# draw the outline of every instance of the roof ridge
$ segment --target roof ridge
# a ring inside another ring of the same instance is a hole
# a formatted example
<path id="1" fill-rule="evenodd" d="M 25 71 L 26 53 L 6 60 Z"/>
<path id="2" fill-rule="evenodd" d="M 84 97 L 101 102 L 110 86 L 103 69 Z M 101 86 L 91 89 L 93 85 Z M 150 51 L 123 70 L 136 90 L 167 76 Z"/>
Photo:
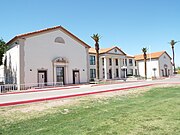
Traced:
<path id="1" fill-rule="evenodd" d="M 147 59 L 152 58 L 159 58 L 165 53 L 171 58 L 168 53 L 164 50 L 164 51 L 153 52 L 151 53 L 147 53 Z M 135 55 L 135 59 L 137 60 L 141 60 L 144 59 L 143 56 L 143 54 L 138 54 L 140 55 Z"/>
<path id="2" fill-rule="evenodd" d="M 148 54 L 158 53 L 162 52 L 162 53 L 166 52 L 165 49 L 164 51 L 160 51 L 148 53 L 145 54 Z M 142 54 L 137 54 L 133 56 L 143 55 L 143 52 Z"/>
<path id="3" fill-rule="evenodd" d="M 73 38 L 77 41 L 79 42 L 84 46 L 89 48 L 91 47 L 79 38 L 73 34 L 69 31 L 64 28 L 65 27 L 59 26 L 53 26 L 55 27 L 47 28 L 35 31 L 22 34 L 18 35 L 13 38 L 8 42 L 5 44 L 8 44 L 14 41 L 18 38 L 25 37 L 23 36 L 28 36 L 34 34 L 38 34 L 39 33 L 48 31 L 57 29 L 61 29 L 61 31 L 62 31 Z"/>
<path id="4" fill-rule="evenodd" d="M 51 27 L 38 30 L 29 32 L 16 35 L 16 37 L 20 37 L 25 36 L 31 34 L 37 33 L 49 30 L 53 29 L 51 30 L 62 27 L 60 26 L 53 26 L 55 27 Z"/>

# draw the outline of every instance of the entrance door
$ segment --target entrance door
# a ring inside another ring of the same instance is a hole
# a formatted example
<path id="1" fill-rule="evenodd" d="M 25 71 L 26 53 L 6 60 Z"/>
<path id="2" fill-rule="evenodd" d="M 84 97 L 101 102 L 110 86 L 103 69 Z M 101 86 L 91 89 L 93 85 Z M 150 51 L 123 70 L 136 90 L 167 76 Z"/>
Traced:
<path id="1" fill-rule="evenodd" d="M 38 71 L 38 80 L 39 86 L 44 86 L 45 83 L 46 85 L 47 79 L 47 71 Z"/>
<path id="2" fill-rule="evenodd" d="M 112 79 L 112 69 L 109 69 L 109 79 Z"/>
<path id="3" fill-rule="evenodd" d="M 40 83 L 44 83 L 45 81 L 45 74 L 43 73 L 38 73 L 39 84 Z"/>
<path id="4" fill-rule="evenodd" d="M 80 79 L 79 70 L 75 70 L 74 72 L 73 70 L 73 84 L 79 84 L 80 83 Z"/>
<path id="5" fill-rule="evenodd" d="M 121 71 L 121 78 L 125 78 L 125 69 L 121 69 L 122 73 Z"/>
<path id="6" fill-rule="evenodd" d="M 61 86 L 61 84 L 65 84 L 64 73 L 64 67 L 57 66 L 56 69 L 56 82 L 60 84 Z"/>
<path id="7" fill-rule="evenodd" d="M 168 76 L 168 72 L 166 67 L 165 69 L 165 74 L 166 78 Z"/>

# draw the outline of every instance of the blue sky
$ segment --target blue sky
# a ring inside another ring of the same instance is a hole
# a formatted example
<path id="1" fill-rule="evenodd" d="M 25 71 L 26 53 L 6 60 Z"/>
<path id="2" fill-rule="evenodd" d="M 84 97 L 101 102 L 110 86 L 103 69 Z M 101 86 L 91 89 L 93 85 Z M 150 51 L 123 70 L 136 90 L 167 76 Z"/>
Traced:
<path id="1" fill-rule="evenodd" d="M 94 46 L 94 43 L 90 36 L 95 33 L 99 33 L 102 37 L 100 41 L 100 47 L 103 48 L 114 46 L 118 46 L 119 47 L 128 54 L 133 55 L 142 53 L 141 48 L 150 46 L 152 52 L 166 50 L 171 56 L 171 49 L 168 43 L 172 39 L 180 41 L 180 28 L 179 30 L 180 22 L 180 0 L 0 0 L 1 7 L 0 36 L 7 42 L 16 35 L 37 30 L 55 26 L 61 25 L 84 41 L 89 45 Z M 180 66 L 180 43 L 175 45 L 176 59 L 176 65 Z"/>

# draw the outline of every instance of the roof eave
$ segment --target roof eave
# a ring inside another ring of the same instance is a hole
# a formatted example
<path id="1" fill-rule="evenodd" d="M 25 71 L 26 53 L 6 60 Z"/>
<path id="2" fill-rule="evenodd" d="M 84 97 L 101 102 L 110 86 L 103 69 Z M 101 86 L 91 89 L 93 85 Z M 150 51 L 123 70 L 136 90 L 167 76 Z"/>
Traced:
<path id="1" fill-rule="evenodd" d="M 55 26 L 57 27 L 49 28 L 45 29 L 32 32 L 31 32 L 24 34 L 16 36 L 10 40 L 10 41 L 5 44 L 8 45 L 19 38 L 26 37 L 37 34 L 45 32 L 54 30 L 58 29 L 62 30 L 72 37 L 73 38 L 84 46 L 88 48 L 92 48 L 90 46 L 83 41 L 81 40 L 76 36 L 61 26 Z"/>

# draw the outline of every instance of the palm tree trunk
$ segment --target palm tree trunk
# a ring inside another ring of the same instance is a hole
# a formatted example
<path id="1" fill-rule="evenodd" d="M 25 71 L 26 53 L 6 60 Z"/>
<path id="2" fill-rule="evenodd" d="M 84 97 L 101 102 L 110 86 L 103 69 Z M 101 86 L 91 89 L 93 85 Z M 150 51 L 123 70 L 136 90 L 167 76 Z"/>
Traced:
<path id="1" fill-rule="evenodd" d="M 173 59 L 173 61 L 174 73 L 176 72 L 175 65 L 174 54 L 175 56 L 174 51 L 174 46 L 172 46 Z"/>
<path id="2" fill-rule="evenodd" d="M 96 55 L 97 61 L 96 66 L 97 64 L 97 79 L 99 79 L 99 52 L 97 52 Z"/>
<path id="3" fill-rule="evenodd" d="M 144 67 L 145 75 L 145 79 L 147 79 L 147 56 L 145 52 L 144 55 Z"/>
<path id="4" fill-rule="evenodd" d="M 145 79 L 147 79 L 147 63 L 146 58 L 144 62 L 145 64 Z"/>
<path id="5" fill-rule="evenodd" d="M 96 53 L 96 60 L 97 58 L 96 62 L 97 76 L 96 78 L 99 79 L 99 45 L 96 41 L 95 47 Z"/>

